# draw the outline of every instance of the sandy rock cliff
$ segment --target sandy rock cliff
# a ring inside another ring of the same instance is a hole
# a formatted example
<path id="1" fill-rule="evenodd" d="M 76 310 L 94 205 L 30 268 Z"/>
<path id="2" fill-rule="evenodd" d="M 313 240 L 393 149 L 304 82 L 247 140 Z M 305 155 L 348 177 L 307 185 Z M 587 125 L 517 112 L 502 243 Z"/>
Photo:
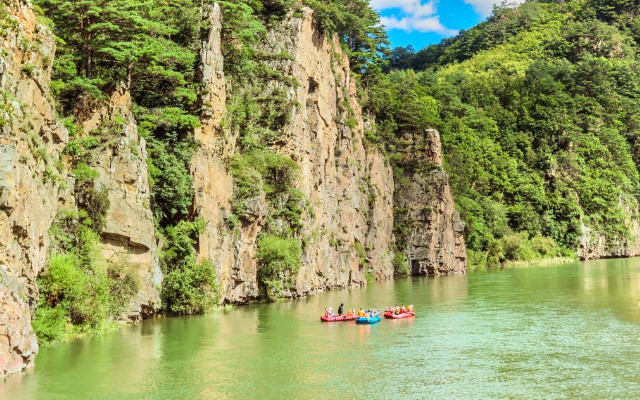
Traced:
<path id="1" fill-rule="evenodd" d="M 283 89 L 290 100 L 296 100 L 290 120 L 274 150 L 293 159 L 301 168 L 296 186 L 309 200 L 311 212 L 306 214 L 301 235 L 305 240 L 302 266 L 292 287 L 283 294 L 289 297 L 299 297 L 315 291 L 365 284 L 365 274 L 379 278 L 391 277 L 392 207 L 393 180 L 390 166 L 376 149 L 365 147 L 362 111 L 357 100 L 355 84 L 348 73 L 348 62 L 337 43 L 319 33 L 315 27 L 310 9 L 303 9 L 302 17 L 288 18 L 269 32 L 267 42 L 262 44 L 266 52 L 273 54 L 285 52 L 292 55 L 292 59 L 274 61 L 272 67 L 301 84 L 295 88 L 274 81 L 271 87 Z M 233 179 L 225 167 L 224 159 L 234 153 L 234 132 L 227 132 L 219 126 L 225 112 L 226 89 L 222 57 L 220 51 L 221 12 L 217 5 L 209 9 L 211 32 L 203 45 L 201 69 L 205 87 L 205 96 L 202 128 L 195 135 L 201 145 L 192 164 L 196 197 L 194 206 L 195 214 L 208 222 L 207 229 L 200 239 L 199 257 L 210 259 L 217 265 L 223 300 L 227 302 L 243 302 L 259 297 L 258 266 L 254 258 L 257 239 L 265 219 L 265 199 L 258 197 L 249 201 L 249 216 L 239 229 L 231 229 L 224 223 L 231 210 Z M 352 115 L 346 117 L 343 106 L 352 110 Z"/>
<path id="2" fill-rule="evenodd" d="M 465 226 L 456 210 L 447 175 L 443 170 L 442 150 L 440 136 L 437 131 L 431 129 L 404 138 L 400 149 L 407 165 L 405 169 L 407 184 L 397 186 L 395 197 L 396 223 L 402 227 L 405 234 L 406 253 L 411 273 L 415 275 L 428 275 L 433 276 L 466 273 L 466 249 L 463 235 Z"/>
<path id="3" fill-rule="evenodd" d="M 200 74 L 203 84 L 201 128 L 195 131 L 195 138 L 199 145 L 192 162 L 191 172 L 194 182 L 195 195 L 193 208 L 195 216 L 202 218 L 208 223 L 199 240 L 199 260 L 208 259 L 216 263 L 221 292 L 221 300 L 230 303 L 242 303 L 258 297 L 257 266 L 255 259 L 255 245 L 261 224 L 264 198 L 254 199 L 249 218 L 237 229 L 230 228 L 224 219 L 231 214 L 231 204 L 233 197 L 233 178 L 224 161 L 235 153 L 235 140 L 234 133 L 220 127 L 226 113 L 227 89 L 221 45 L 222 15 L 220 7 L 216 4 L 207 8 L 206 13 L 209 20 L 210 30 L 206 40 L 202 43 Z"/>
<path id="4" fill-rule="evenodd" d="M 99 188 L 107 188 L 110 206 L 107 211 L 105 226 L 103 230 L 102 253 L 108 262 L 124 263 L 138 275 L 140 285 L 138 293 L 131 301 L 127 317 L 132 320 L 152 316 L 160 309 L 160 300 L 159 291 L 162 279 L 158 256 L 158 239 L 156 235 L 153 215 L 150 207 L 151 196 L 145 139 L 138 137 L 137 124 L 132 114 L 130 93 L 123 87 L 119 87 L 113 94 L 107 103 L 93 112 L 88 119 L 82 122 L 82 129 L 84 133 L 100 131 L 99 135 L 104 137 L 103 142 L 92 154 L 89 166 L 100 174 L 95 184 Z"/>
<path id="5" fill-rule="evenodd" d="M 260 46 L 265 51 L 292 55 L 272 62 L 272 68 L 299 84 L 289 85 L 275 80 L 267 85 L 272 90 L 280 90 L 293 105 L 288 123 L 272 149 L 293 159 L 300 167 L 294 186 L 308 199 L 299 236 L 303 242 L 302 267 L 282 294 L 286 297 L 300 297 L 319 291 L 363 285 L 369 279 L 385 279 L 393 276 L 394 206 L 408 208 L 413 233 L 407 251 L 415 274 L 440 274 L 464 272 L 464 245 L 459 222 L 442 168 L 439 136 L 431 134 L 414 138 L 415 145 L 406 149 L 440 167 L 412 176 L 409 188 L 396 186 L 389 164 L 379 150 L 365 143 L 366 123 L 357 97 L 356 86 L 339 43 L 321 34 L 314 24 L 312 10 L 308 9 L 275 25 Z M 0 34 L 0 208 L 0 376 L 32 366 L 39 347 L 30 324 L 38 298 L 36 276 L 45 271 L 50 247 L 49 229 L 60 211 L 76 208 L 71 158 L 61 155 L 70 138 L 55 112 L 48 85 L 55 52 L 55 39 L 38 21 L 25 0 L 8 0 L 13 27 Z M 232 212 L 234 181 L 228 169 L 228 158 L 237 152 L 236 141 L 239 133 L 223 127 L 229 88 L 225 77 L 220 35 L 224 18 L 215 4 L 205 10 L 210 23 L 209 35 L 203 41 L 199 74 L 203 84 L 201 127 L 194 134 L 199 144 L 191 166 L 195 192 L 192 216 L 206 219 L 207 226 L 198 243 L 199 258 L 212 260 L 217 268 L 222 303 L 245 303 L 259 298 L 258 264 L 255 258 L 257 241 L 269 217 L 269 205 L 264 194 L 245 201 L 246 214 L 239 225 L 230 225 L 226 219 Z M 158 260 L 160 247 L 152 215 L 145 139 L 139 138 L 128 92 L 119 87 L 105 103 L 81 105 L 79 112 L 80 136 L 90 133 L 101 140 L 98 148 L 93 149 L 87 163 L 100 174 L 94 185 L 108 190 L 109 202 L 101 248 L 105 260 L 123 260 L 139 274 L 140 289 L 123 318 L 136 320 L 154 315 L 160 307 L 159 290 L 162 278 Z"/>
<path id="6" fill-rule="evenodd" d="M 267 49 L 271 54 L 285 52 L 293 56 L 293 60 L 287 59 L 274 62 L 275 69 L 299 82 L 299 87 L 290 89 L 288 95 L 297 101 L 291 121 L 285 129 L 279 151 L 288 155 L 301 166 L 298 188 L 309 198 L 314 217 L 306 218 L 303 235 L 312 238 L 304 250 L 302 267 L 292 294 L 298 296 L 317 290 L 340 288 L 364 284 L 366 274 L 379 279 L 390 278 L 394 272 L 391 265 L 392 253 L 393 210 L 392 195 L 394 186 L 391 168 L 377 148 L 365 145 L 363 112 L 357 98 L 356 85 L 349 72 L 349 63 L 338 42 L 322 35 L 314 24 L 312 11 L 305 7 L 300 18 L 291 18 L 269 33 Z"/>
<path id="7" fill-rule="evenodd" d="M 38 296 L 36 276 L 45 268 L 49 241 L 48 231 L 56 213 L 61 170 L 56 162 L 68 138 L 67 131 L 58 123 L 49 93 L 49 80 L 55 49 L 55 38 L 38 24 L 32 10 L 22 2 L 9 1 L 8 8 L 16 27 L 0 33 L 0 284 L 0 376 L 19 371 L 33 364 L 38 347 L 30 322 Z"/>
<path id="8" fill-rule="evenodd" d="M 588 226 L 583 223 L 581 227 L 582 234 L 581 235 L 577 255 L 582 260 L 593 260 L 605 258 L 620 257 L 635 257 L 640 255 L 640 222 L 635 219 L 629 219 L 626 223 L 630 236 L 625 239 L 613 241 L 607 240 L 605 235 Z M 637 216 L 638 211 L 629 214 Z"/>
<path id="9" fill-rule="evenodd" d="M 55 40 L 46 27 L 39 24 L 29 4 L 23 1 L 11 1 L 7 4 L 10 15 L 6 17 L 15 27 L 2 33 L 0 60 L 0 215 L 0 376 L 19 371 L 32 365 L 39 347 L 31 326 L 31 319 L 38 299 L 37 276 L 45 270 L 50 246 L 49 230 L 60 209 L 74 209 L 73 187 L 74 179 L 61 155 L 69 139 L 68 132 L 57 118 L 49 89 L 50 74 L 55 53 Z M 107 188 L 111 205 L 107 214 L 102 246 L 105 259 L 124 258 L 140 277 L 139 293 L 131 302 L 128 315 L 122 315 L 126 319 L 137 319 L 155 314 L 160 305 L 158 291 L 161 280 L 157 253 L 158 247 L 150 205 L 150 197 L 144 140 L 138 138 L 136 124 L 131 113 L 129 94 L 119 89 L 109 103 L 95 110 L 84 110 L 91 116 L 83 124 L 86 132 L 107 124 L 111 127 L 105 131 L 109 143 L 94 153 L 90 164 L 101 174 L 97 184 Z"/>

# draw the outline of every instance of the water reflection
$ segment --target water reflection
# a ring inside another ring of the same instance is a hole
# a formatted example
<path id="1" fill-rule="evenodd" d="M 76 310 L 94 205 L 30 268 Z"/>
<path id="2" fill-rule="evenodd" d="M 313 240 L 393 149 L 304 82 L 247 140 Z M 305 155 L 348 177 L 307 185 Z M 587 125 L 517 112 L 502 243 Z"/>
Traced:
<path id="1" fill-rule="evenodd" d="M 640 342 L 640 262 L 636 260 L 609 260 L 542 268 L 483 272 L 435 279 L 419 278 L 371 285 L 367 288 L 332 292 L 300 300 L 237 308 L 233 311 L 188 318 L 164 318 L 125 328 L 112 334 L 79 340 L 56 348 L 43 349 L 35 371 L 10 378 L 0 386 L 0 399 L 124 399 L 299 398 L 304 399 L 403 398 L 640 398 Z M 354 323 L 319 323 L 319 317 L 327 306 L 337 307 L 342 301 L 347 308 L 369 307 L 381 309 L 397 304 L 414 304 L 418 313 L 416 319 L 384 320 L 375 325 L 358 325 Z"/>

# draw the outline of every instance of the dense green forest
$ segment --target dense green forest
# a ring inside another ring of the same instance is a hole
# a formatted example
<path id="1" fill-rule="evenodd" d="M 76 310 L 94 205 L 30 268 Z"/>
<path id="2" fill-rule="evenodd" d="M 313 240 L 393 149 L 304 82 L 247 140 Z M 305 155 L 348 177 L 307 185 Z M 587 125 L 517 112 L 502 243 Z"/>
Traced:
<path id="1" fill-rule="evenodd" d="M 471 266 L 498 265 L 507 260 L 522 260 L 574 253 L 585 226 L 604 235 L 609 245 L 631 239 L 630 222 L 638 213 L 639 110 L 638 45 L 640 39 L 637 15 L 640 9 L 634 0 L 602 1 L 598 0 L 550 1 L 528 1 L 518 8 L 498 7 L 487 21 L 453 38 L 416 52 L 409 48 L 395 48 L 389 59 L 387 97 L 409 92 L 416 98 L 430 97 L 438 102 L 427 121 L 441 131 L 446 163 L 458 207 L 467 226 L 466 237 Z M 383 116 L 380 139 L 386 146 L 397 131 L 394 125 L 386 132 L 386 121 L 397 122 L 392 116 Z"/>
<path id="2" fill-rule="evenodd" d="M 574 255 L 585 226 L 597 230 L 613 243 L 630 239 L 629 220 L 637 216 L 640 95 L 637 46 L 640 38 L 635 0 L 530 1 L 517 8 L 499 7 L 487 21 L 451 39 L 416 52 L 410 48 L 390 49 L 378 15 L 365 0 L 218 0 L 224 15 L 222 44 L 229 87 L 226 125 L 240 132 L 238 155 L 229 161 L 235 184 L 233 213 L 228 222 L 233 225 L 243 218 L 243 200 L 258 188 L 266 192 L 274 212 L 285 216 L 286 227 L 267 228 L 257 244 L 265 298 L 276 297 L 280 282 L 273 276 L 295 271 L 300 262 L 299 222 L 303 200 L 290 183 L 298 165 L 274 152 L 270 145 L 286 123 L 291 106 L 280 93 L 260 97 L 271 79 L 294 85 L 269 67 L 269 61 L 288 54 L 265 54 L 256 48 L 270 27 L 306 5 L 313 8 L 318 27 L 325 33 L 338 35 L 349 58 L 364 109 L 377 121 L 366 137 L 386 153 L 399 183 L 409 167 L 399 156 L 404 134 L 435 127 L 442 133 L 445 160 L 458 208 L 466 225 L 465 235 L 471 267 L 498 266 L 507 261 Z M 201 40 L 208 28 L 201 9 L 213 1 L 190 0 L 33 0 L 37 8 L 59 39 L 51 87 L 73 138 L 66 151 L 72 157 L 76 174 L 90 182 L 96 173 L 87 167 L 87 153 L 98 145 L 100 138 L 74 136 L 78 129 L 74 120 L 78 105 L 105 98 L 122 81 L 130 88 L 140 135 L 147 140 L 153 211 L 157 228 L 164 240 L 161 263 L 165 278 L 162 295 L 164 311 L 171 314 L 199 313 L 216 302 L 215 267 L 208 262 L 196 263 L 195 243 L 204 223 L 189 214 L 194 195 L 189 166 L 196 145 L 192 133 L 199 124 L 201 87 L 197 73 Z M 70 315 L 80 330 L 95 328 L 124 309 L 121 299 L 135 292 L 135 282 L 116 269 L 97 273 L 93 253 L 107 206 L 104 195 L 90 185 L 79 185 L 78 198 L 85 199 L 78 214 L 62 216 L 54 230 L 58 253 L 52 259 L 49 272 L 38 281 L 43 300 L 34 324 L 40 337 L 56 340 Z M 95 291 L 82 291 L 90 278 Z M 96 301 L 106 307 L 86 307 Z"/>

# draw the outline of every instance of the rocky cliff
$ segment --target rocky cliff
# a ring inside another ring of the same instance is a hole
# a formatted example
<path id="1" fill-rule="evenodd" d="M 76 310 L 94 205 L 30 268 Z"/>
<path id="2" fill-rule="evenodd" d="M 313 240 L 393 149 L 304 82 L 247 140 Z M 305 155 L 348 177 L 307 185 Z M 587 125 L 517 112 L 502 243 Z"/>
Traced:
<path id="1" fill-rule="evenodd" d="M 312 211 L 306 220 L 302 235 L 310 239 L 304 250 L 302 267 L 291 295 L 300 296 L 313 291 L 364 284 L 366 275 L 379 279 L 389 278 L 393 275 L 391 246 L 393 225 L 393 178 L 391 169 L 378 149 L 365 143 L 363 113 L 357 98 L 356 85 L 349 72 L 349 63 L 336 38 L 331 40 L 320 33 L 314 23 L 312 10 L 303 8 L 300 17 L 288 19 L 269 33 L 266 49 L 272 54 L 283 52 L 293 57 L 274 62 L 276 70 L 300 83 L 286 94 L 295 100 L 293 114 L 279 143 L 279 151 L 289 156 L 300 165 L 301 170 L 297 185 L 309 200 Z"/>
<path id="2" fill-rule="evenodd" d="M 74 180 L 67 159 L 62 155 L 70 135 L 57 116 L 49 88 L 51 70 L 55 53 L 55 39 L 45 26 L 39 23 L 30 5 L 23 1 L 8 1 L 0 11 L 2 39 L 0 57 L 0 349 L 0 376 L 19 371 L 32 365 L 39 347 L 30 324 L 38 299 L 37 276 L 45 270 L 50 250 L 49 230 L 59 211 L 76 207 L 73 191 Z M 149 203 L 145 142 L 138 138 L 127 92 L 117 91 L 109 103 L 84 112 L 90 117 L 85 121 L 85 131 L 106 127 L 104 145 L 91 154 L 90 163 L 100 174 L 97 184 L 106 187 L 109 194 L 110 206 L 107 212 L 102 247 L 104 258 L 125 257 L 140 277 L 139 293 L 134 297 L 124 318 L 134 318 L 154 314 L 159 307 L 158 287 L 161 279 L 157 258 L 157 241 Z"/>
<path id="3" fill-rule="evenodd" d="M 269 32 L 266 42 L 261 44 L 267 54 L 285 53 L 292 56 L 272 62 L 272 67 L 286 77 L 295 79 L 300 85 L 290 86 L 274 80 L 268 90 L 280 89 L 295 106 L 273 150 L 294 160 L 301 167 L 294 186 L 306 196 L 309 210 L 303 217 L 303 228 L 299 235 L 304 239 L 302 266 L 293 283 L 282 295 L 288 297 L 299 297 L 315 291 L 365 284 L 366 275 L 380 279 L 391 277 L 392 207 L 393 180 L 390 167 L 378 150 L 365 145 L 362 112 L 357 100 L 355 83 L 350 77 L 348 63 L 337 42 L 322 35 L 315 27 L 311 10 L 304 8 L 301 16 L 285 19 Z M 196 194 L 194 208 L 196 215 L 205 219 L 208 223 L 205 233 L 200 237 L 199 257 L 210 259 L 217 265 L 223 300 L 229 302 L 244 302 L 259 297 L 258 266 L 255 259 L 256 243 L 269 211 L 262 195 L 250 200 L 248 216 L 239 228 L 229 228 L 225 222 L 230 213 L 233 196 L 233 179 L 224 162 L 235 153 L 235 134 L 219 126 L 225 114 L 226 84 L 220 45 L 222 17 L 219 7 L 213 6 L 209 13 L 211 28 L 209 36 L 203 45 L 201 71 L 205 88 L 202 128 L 195 133 L 200 145 L 192 166 Z"/>
<path id="4" fill-rule="evenodd" d="M 67 131 L 58 122 L 49 92 L 49 80 L 55 49 L 55 38 L 37 22 L 30 7 L 19 1 L 9 1 L 2 13 L 0 52 L 0 271 L 0 376 L 18 371 L 33 364 L 38 347 L 30 322 L 38 294 L 35 277 L 45 268 L 49 241 L 48 230 L 56 214 L 61 171 L 57 162 L 68 138 Z"/>
<path id="5" fill-rule="evenodd" d="M 160 308 L 159 291 L 162 279 L 158 261 L 161 247 L 154 225 L 145 139 L 139 137 L 129 93 L 120 86 L 106 101 L 80 101 L 75 111 L 77 130 L 71 135 L 57 115 L 48 86 L 55 52 L 55 38 L 37 19 L 26 1 L 13 0 L 0 8 L 2 40 L 0 58 L 0 234 L 0 376 L 30 367 L 39 348 L 30 323 L 38 300 L 37 276 L 45 271 L 52 248 L 49 230 L 61 212 L 77 211 L 80 205 L 74 168 L 80 162 L 64 150 L 75 142 L 89 136 L 97 141 L 81 161 L 98 174 L 92 186 L 107 193 L 108 205 L 105 211 L 100 250 L 106 262 L 124 262 L 139 280 L 139 289 L 121 318 L 135 320 L 154 315 Z M 464 245 L 459 222 L 441 165 L 439 137 L 431 131 L 415 137 L 405 151 L 434 165 L 433 169 L 415 171 L 408 186 L 395 185 L 390 165 L 380 150 L 366 143 L 365 130 L 372 122 L 365 120 L 348 63 L 338 41 L 322 34 L 315 25 L 312 10 L 305 8 L 273 25 L 259 46 L 266 54 L 287 54 L 269 61 L 269 66 L 281 77 L 265 84 L 265 95 L 281 94 L 288 103 L 286 123 L 269 151 L 294 161 L 298 168 L 292 184 L 300 198 L 301 220 L 295 235 L 302 245 L 301 265 L 279 296 L 294 298 L 325 290 L 364 285 L 368 280 L 389 278 L 393 276 L 394 205 L 411 211 L 405 215 L 412 231 L 407 249 L 414 274 L 443 274 L 464 271 Z M 292 198 L 268 199 L 264 192 L 243 202 L 245 213 L 238 223 L 232 224 L 235 183 L 228 163 L 239 151 L 238 132 L 224 123 L 231 91 L 220 46 L 223 17 L 218 5 L 207 8 L 210 29 L 203 41 L 198 75 L 203 84 L 201 126 L 193 133 L 198 144 L 191 167 L 195 193 L 191 217 L 202 218 L 208 223 L 198 242 L 198 256 L 216 264 L 222 303 L 244 303 L 261 298 L 260 267 L 256 254 L 260 236 L 267 228 L 274 232 L 287 223 L 272 209 Z"/>
<path id="6" fill-rule="evenodd" d="M 456 210 L 446 174 L 443 170 L 442 150 L 440 136 L 437 131 L 429 129 L 403 138 L 399 149 L 402 155 L 404 175 L 397 186 L 395 197 L 396 234 L 406 253 L 411 273 L 415 275 L 428 275 L 432 276 L 465 273 L 466 269 L 466 252 L 464 240 L 464 224 Z"/>
<path id="7" fill-rule="evenodd" d="M 160 308 L 159 290 L 162 280 L 158 257 L 158 243 L 151 206 L 151 196 L 145 139 L 138 137 L 137 124 L 132 114 L 130 93 L 123 87 L 119 87 L 113 94 L 107 103 L 88 113 L 86 109 L 87 119 L 77 118 L 81 122 L 83 135 L 92 134 L 101 138 L 101 144 L 93 150 L 88 160 L 88 165 L 99 173 L 94 186 L 107 190 L 109 203 L 105 218 L 105 225 L 102 231 L 102 253 L 107 262 L 117 262 L 126 264 L 128 268 L 133 270 L 139 281 L 139 291 L 131 301 L 127 317 L 132 320 L 154 315 Z"/>
<path id="8" fill-rule="evenodd" d="M 637 219 L 631 218 L 624 222 L 629 232 L 624 239 L 608 240 L 606 235 L 582 223 L 580 240 L 577 255 L 582 260 L 593 260 L 605 258 L 635 257 L 640 255 L 640 224 Z M 638 215 L 638 211 L 629 212 L 629 215 Z"/>

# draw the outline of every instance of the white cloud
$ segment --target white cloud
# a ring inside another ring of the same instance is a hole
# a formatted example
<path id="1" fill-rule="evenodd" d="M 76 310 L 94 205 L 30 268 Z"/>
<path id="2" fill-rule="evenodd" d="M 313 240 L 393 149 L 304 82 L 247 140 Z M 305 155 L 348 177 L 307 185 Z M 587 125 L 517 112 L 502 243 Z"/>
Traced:
<path id="1" fill-rule="evenodd" d="M 436 0 L 423 2 L 423 0 L 371 0 L 371 6 L 378 11 L 387 10 L 398 10 L 398 14 L 393 13 L 380 19 L 382 23 L 388 29 L 397 29 L 409 32 L 415 31 L 422 32 L 434 32 L 446 36 L 456 35 L 457 31 L 446 28 L 440 21 L 437 13 Z"/>
<path id="2" fill-rule="evenodd" d="M 493 6 L 496 5 L 502 4 L 502 0 L 464 0 L 464 2 L 472 6 L 477 13 L 484 17 L 489 16 L 493 10 Z M 516 5 L 524 3 L 525 0 L 509 0 L 508 4 Z"/>

